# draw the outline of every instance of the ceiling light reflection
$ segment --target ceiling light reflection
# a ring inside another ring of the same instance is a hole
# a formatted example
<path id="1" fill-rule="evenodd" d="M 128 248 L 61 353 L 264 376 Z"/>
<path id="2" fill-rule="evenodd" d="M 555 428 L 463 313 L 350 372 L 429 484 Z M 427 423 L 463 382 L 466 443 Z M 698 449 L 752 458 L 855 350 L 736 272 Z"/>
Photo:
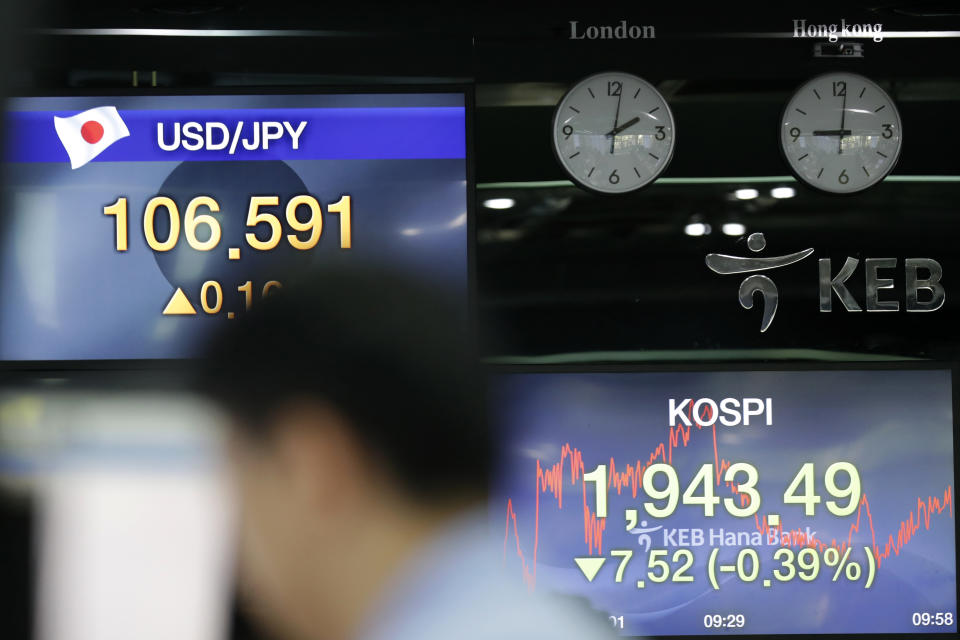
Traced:
<path id="1" fill-rule="evenodd" d="M 512 198 L 505 198 L 491 198 L 484 201 L 482 206 L 492 209 L 500 209 L 498 210 L 513 208 L 517 202 Z"/>
<path id="2" fill-rule="evenodd" d="M 795 189 L 792 187 L 788 187 L 776 187 L 771 190 L 770 194 L 773 198 L 780 199 L 785 199 L 794 197 L 796 193 Z"/>
<path id="3" fill-rule="evenodd" d="M 686 235 L 695 237 L 708 235 L 711 231 L 710 225 L 703 223 L 696 222 L 694 223 L 690 223 L 685 226 L 684 231 Z"/>
<path id="4" fill-rule="evenodd" d="M 744 224 L 732 222 L 722 224 L 722 233 L 728 236 L 743 236 L 746 232 L 746 228 Z"/>

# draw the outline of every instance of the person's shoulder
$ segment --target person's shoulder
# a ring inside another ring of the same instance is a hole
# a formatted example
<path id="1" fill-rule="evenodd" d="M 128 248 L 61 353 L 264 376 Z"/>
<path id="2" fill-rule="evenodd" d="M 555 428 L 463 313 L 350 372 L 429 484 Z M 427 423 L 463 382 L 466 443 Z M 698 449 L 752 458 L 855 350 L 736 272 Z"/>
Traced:
<path id="1" fill-rule="evenodd" d="M 557 598 L 547 594 L 517 589 L 506 580 L 492 580 L 472 574 L 464 576 L 464 580 L 428 595 L 402 616 L 399 624 L 392 625 L 391 633 L 379 640 L 407 638 L 422 640 L 437 640 L 455 637 L 459 640 L 515 639 L 520 640 L 597 640 L 616 636 L 602 614 L 591 609 L 588 603 Z"/>
<path id="2" fill-rule="evenodd" d="M 579 598 L 562 598 L 549 594 L 537 592 L 514 598 L 510 604 L 499 607 L 499 619 L 494 628 L 485 628 L 479 633 L 468 635 L 477 638 L 495 638 L 525 640 L 598 640 L 617 637 L 603 614 L 593 609 L 587 601 Z"/>
<path id="3" fill-rule="evenodd" d="M 487 639 L 547 640 L 590 640 L 615 637 L 614 632 L 603 614 L 595 610 L 583 599 L 551 595 L 543 590 L 529 588 L 519 576 L 505 571 L 506 559 L 501 549 L 491 543 L 487 522 L 477 519 L 464 519 L 449 528 L 428 547 L 416 563 L 416 577 L 407 581 L 402 599 L 395 600 L 392 608 L 382 611 L 386 619 L 378 621 L 379 632 L 373 640 L 407 639 L 430 640 L 455 637 L 459 640 Z"/>

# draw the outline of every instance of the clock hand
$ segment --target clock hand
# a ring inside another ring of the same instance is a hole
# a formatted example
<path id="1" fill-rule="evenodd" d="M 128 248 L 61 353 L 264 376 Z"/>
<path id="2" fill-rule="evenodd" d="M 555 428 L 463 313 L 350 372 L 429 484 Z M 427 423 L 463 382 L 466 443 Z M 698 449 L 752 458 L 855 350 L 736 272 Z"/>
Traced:
<path id="1" fill-rule="evenodd" d="M 814 130 L 811 135 L 820 136 L 834 136 L 832 135 L 847 136 L 852 135 L 852 131 L 848 129 L 837 129 L 833 130 Z"/>
<path id="2" fill-rule="evenodd" d="M 617 130 L 619 115 L 619 110 L 623 91 L 621 85 L 621 89 L 618 95 L 618 100 L 615 115 L 615 119 L 613 127 L 613 131 Z M 610 153 L 613 154 L 615 145 L 615 137 L 611 133 L 611 140 Z"/>
<path id="3" fill-rule="evenodd" d="M 617 134 L 639 122 L 640 118 L 639 117 L 635 117 L 623 124 L 616 127 L 609 132 L 604 135 L 608 137 L 614 136 Z"/>
<path id="4" fill-rule="evenodd" d="M 845 118 L 845 108 L 847 92 L 846 89 L 846 84 L 844 84 L 843 102 L 842 103 L 840 131 L 838 142 L 838 154 L 842 154 L 842 140 L 845 135 L 841 132 L 844 130 Z"/>

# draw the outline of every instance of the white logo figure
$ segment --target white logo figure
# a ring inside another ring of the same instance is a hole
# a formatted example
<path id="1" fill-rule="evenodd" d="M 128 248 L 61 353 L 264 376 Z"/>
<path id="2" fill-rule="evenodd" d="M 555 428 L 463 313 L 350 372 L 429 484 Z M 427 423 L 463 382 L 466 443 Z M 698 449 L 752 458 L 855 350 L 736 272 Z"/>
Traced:
<path id="1" fill-rule="evenodd" d="M 787 255 L 760 258 L 735 256 L 712 253 L 706 256 L 706 265 L 713 271 L 721 275 L 747 273 L 778 268 L 796 263 L 813 254 L 813 247 Z M 754 293 L 761 293 L 764 303 L 763 313 L 760 332 L 766 332 L 773 320 L 778 306 L 778 288 L 767 275 L 754 274 L 744 278 L 739 290 L 739 298 L 742 308 L 751 309 L 754 303 Z M 762 233 L 751 233 L 747 240 L 747 246 L 753 252 L 759 252 L 766 248 L 766 239 Z"/>
<path id="2" fill-rule="evenodd" d="M 70 159 L 72 169 L 76 169 L 88 163 L 116 141 L 131 134 L 114 106 L 105 106 L 88 110 L 67 118 L 54 117 L 55 129 Z"/>
<path id="3" fill-rule="evenodd" d="M 638 534 L 638 545 L 644 546 L 644 551 L 649 552 L 652 542 L 652 540 L 649 534 L 662 528 L 662 525 L 651 528 L 646 528 L 648 523 L 645 519 L 639 523 L 642 528 L 633 528 L 628 530 L 628 533 L 634 534 Z"/>

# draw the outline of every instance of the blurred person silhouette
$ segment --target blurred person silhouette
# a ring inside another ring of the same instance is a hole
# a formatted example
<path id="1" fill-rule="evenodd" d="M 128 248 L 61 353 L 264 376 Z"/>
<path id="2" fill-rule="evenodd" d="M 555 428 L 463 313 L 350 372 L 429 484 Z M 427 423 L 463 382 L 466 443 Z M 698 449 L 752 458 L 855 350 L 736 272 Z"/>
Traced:
<path id="1" fill-rule="evenodd" d="M 199 384 L 231 415 L 230 455 L 240 502 L 239 586 L 248 610 L 270 633 L 287 640 L 430 640 L 436 638 L 587 639 L 613 635 L 606 620 L 584 608 L 529 592 L 516 575 L 505 576 L 503 547 L 494 545 L 484 503 L 492 465 L 492 439 L 485 420 L 483 376 L 463 307 L 427 286 L 387 272 L 326 270 L 274 295 L 215 337 L 201 365 Z"/>

